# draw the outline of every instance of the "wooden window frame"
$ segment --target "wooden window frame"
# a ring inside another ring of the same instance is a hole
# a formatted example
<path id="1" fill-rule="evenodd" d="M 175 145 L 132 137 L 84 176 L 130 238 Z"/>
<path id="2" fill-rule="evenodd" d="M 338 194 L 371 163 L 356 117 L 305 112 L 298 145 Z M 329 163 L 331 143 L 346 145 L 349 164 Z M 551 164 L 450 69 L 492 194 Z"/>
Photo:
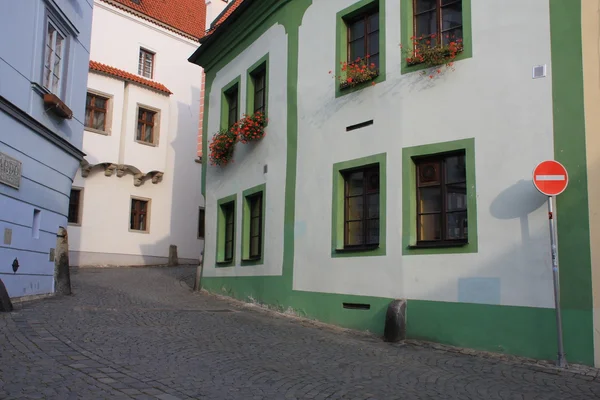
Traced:
<path id="1" fill-rule="evenodd" d="M 379 70 L 380 64 L 380 48 L 381 44 L 379 39 L 380 29 L 380 25 L 375 31 L 369 32 L 370 24 L 369 20 L 373 14 L 377 13 L 378 25 L 379 25 L 379 11 L 380 13 L 379 6 L 375 5 L 356 16 L 346 20 L 347 34 L 346 33 L 347 56 L 347 60 L 348 64 L 352 64 L 356 62 L 356 59 L 352 55 L 351 44 L 356 40 L 351 40 L 351 26 L 361 20 L 364 22 L 364 30 L 363 34 L 364 42 L 364 50 L 365 58 L 369 59 L 375 55 L 378 57 L 377 70 Z M 369 51 L 369 36 L 376 33 L 378 37 L 378 45 L 377 52 L 372 55 Z"/>
<path id="2" fill-rule="evenodd" d="M 367 200 L 369 195 L 377 195 L 379 201 L 381 189 L 381 173 L 379 164 L 371 164 L 341 171 L 344 181 L 344 190 L 343 188 L 344 198 L 343 204 L 344 210 L 344 227 L 343 231 L 344 235 L 344 250 L 365 250 L 379 248 L 381 237 L 379 233 L 377 243 L 367 243 L 368 231 L 368 221 L 374 220 L 378 220 L 378 227 L 381 234 L 381 214 L 379 211 L 377 218 L 368 218 L 368 202 Z M 361 222 L 363 225 L 362 231 L 363 235 L 363 243 L 358 245 L 352 245 L 348 244 L 348 226 L 350 222 Z M 363 182 L 363 191 L 361 195 L 349 195 L 349 190 L 348 179 L 349 175 L 358 171 L 362 171 L 364 175 Z M 348 214 L 349 198 L 363 197 L 363 217 L 359 220 L 350 220 Z M 379 179 L 377 191 L 367 192 L 367 176 L 371 176 L 375 171 Z"/>
<path id="3" fill-rule="evenodd" d="M 198 234 L 197 238 L 200 239 L 204 239 L 205 237 L 205 225 L 206 227 L 205 220 L 205 208 L 203 207 L 199 207 L 198 226 Z"/>
<path id="4" fill-rule="evenodd" d="M 220 206 L 223 211 L 224 217 L 224 229 L 223 252 L 223 263 L 229 263 L 233 262 L 235 255 L 235 202 L 231 201 L 226 203 L 225 203 Z M 231 245 L 231 254 L 232 255 L 228 256 L 227 251 L 227 245 L 230 241 Z M 231 228 L 231 239 L 229 242 L 227 238 L 228 228 Z M 228 221 L 230 215 L 231 219 L 231 222 Z"/>
<path id="5" fill-rule="evenodd" d="M 251 73 L 251 75 L 253 82 L 253 113 L 262 112 L 260 113 L 266 114 L 266 108 L 267 80 L 267 72 L 266 65 L 263 66 L 256 70 Z M 257 108 L 256 104 L 258 98 L 262 98 L 262 106 Z M 262 89 L 257 85 L 258 79 L 262 77 Z"/>
<path id="6" fill-rule="evenodd" d="M 138 143 L 147 145 L 156 146 L 158 142 L 159 111 L 146 106 L 138 105 L 137 110 L 136 124 L 135 139 Z M 146 126 L 152 126 L 151 140 L 150 141 L 142 140 L 143 134 L 141 137 L 139 132 L 144 133 Z M 141 111 L 145 113 L 149 112 L 153 113 L 152 125 L 151 125 L 144 119 L 140 117 Z M 142 122 L 142 127 L 141 132 L 139 126 Z"/>
<path id="7" fill-rule="evenodd" d="M 50 92 L 61 98 L 64 86 L 65 66 L 68 42 L 68 35 L 65 34 L 63 29 L 49 17 L 46 20 L 44 35 L 44 47 L 42 67 L 42 85 Z M 58 72 L 54 70 L 57 65 L 56 61 L 56 43 L 58 34 L 62 35 L 62 45 L 60 51 L 58 66 Z M 54 30 L 51 39 L 51 43 L 48 43 L 48 30 L 51 25 Z M 56 89 L 55 87 L 55 78 L 57 78 Z M 45 65 L 48 61 L 48 66 Z"/>
<path id="8" fill-rule="evenodd" d="M 466 213 L 468 225 L 468 195 L 465 196 L 465 203 L 463 209 L 448 211 L 447 196 L 447 185 L 465 184 L 465 190 L 468 184 L 466 168 L 464 181 L 458 182 L 454 182 L 450 184 L 446 183 L 446 160 L 451 157 L 462 156 L 465 164 L 467 163 L 465 151 L 453 151 L 429 156 L 414 157 L 413 161 L 415 165 L 416 201 L 416 242 L 418 247 L 443 247 L 468 244 L 468 231 L 464 238 L 458 239 L 448 239 L 447 224 L 447 215 L 454 213 Z M 439 212 L 420 212 L 419 207 L 421 198 L 420 193 L 420 188 L 440 186 L 440 191 L 441 203 Z M 437 240 L 422 240 L 420 237 L 421 224 L 420 217 L 423 215 L 439 215 L 440 223 L 441 239 Z M 438 177 L 437 184 L 420 184 L 420 168 L 424 163 L 439 163 Z"/>
<path id="9" fill-rule="evenodd" d="M 69 201 L 69 206 L 67 220 L 68 218 L 68 225 L 75 226 L 81 226 L 82 219 L 83 197 L 83 193 L 84 189 L 80 187 L 72 187 L 70 192 Z M 78 192 L 78 201 L 76 206 L 77 220 L 72 222 L 71 218 L 71 213 L 73 205 L 71 201 L 72 199 L 72 192 Z"/>
<path id="10" fill-rule="evenodd" d="M 84 129 L 92 131 L 106 133 L 107 131 L 106 127 L 108 123 L 109 114 L 108 112 L 109 108 L 109 104 L 110 98 L 97 93 L 88 91 L 86 94 L 86 112 L 88 109 L 91 111 L 90 116 L 88 121 L 87 117 L 84 123 Z M 92 126 L 94 118 L 94 113 L 104 113 L 104 121 L 102 129 L 97 129 Z M 95 106 L 95 98 L 100 98 L 105 100 L 105 108 L 100 108 Z M 87 101 L 88 96 L 93 96 L 93 103 L 88 106 Z"/>
<path id="11" fill-rule="evenodd" d="M 262 252 L 263 230 L 263 206 L 264 196 L 262 191 L 260 191 L 246 197 L 248 202 L 249 210 L 249 230 L 248 253 L 249 255 L 248 260 L 260 260 L 263 256 Z M 252 239 L 257 237 L 258 241 L 258 254 L 252 254 Z M 259 227 L 257 235 L 252 235 L 252 225 L 254 220 L 257 220 Z M 253 201 L 259 201 L 258 209 L 259 211 L 257 216 L 253 214 L 254 207 L 253 206 Z"/>
<path id="12" fill-rule="evenodd" d="M 149 233 L 150 229 L 150 212 L 151 200 L 146 198 L 134 197 L 132 196 L 130 199 L 129 232 L 145 233 Z M 146 209 L 142 211 L 134 210 L 134 202 L 145 203 Z M 145 215 L 145 229 L 136 228 L 140 223 L 139 219 L 140 215 Z"/>
<path id="13" fill-rule="evenodd" d="M 138 75 L 148 79 L 154 79 L 154 71 L 155 57 L 156 53 L 144 48 L 140 47 L 139 51 L 138 66 Z M 146 73 L 145 63 L 147 58 L 150 58 L 150 66 L 149 77 Z"/>
<path id="14" fill-rule="evenodd" d="M 463 39 L 464 34 L 464 13 L 462 10 L 461 13 L 462 21 L 460 26 L 456 26 L 443 31 L 442 26 L 442 14 L 443 8 L 459 3 L 462 5 L 463 0 L 454 0 L 442 6 L 442 0 L 435 0 L 436 2 L 435 7 L 427 10 L 423 11 L 417 13 L 417 2 L 420 0 L 411 0 L 413 7 L 413 36 L 417 37 L 418 26 L 417 25 L 417 17 L 435 10 L 437 15 L 436 22 L 436 32 L 431 33 L 429 37 L 433 34 L 436 34 L 435 41 L 437 42 L 431 44 L 437 46 L 441 46 L 444 33 L 450 31 L 460 28 L 463 32 L 461 37 L 455 39 Z"/>
<path id="15" fill-rule="evenodd" d="M 226 112 L 227 118 L 227 128 L 231 128 L 233 125 L 239 121 L 239 86 L 240 85 L 236 84 L 225 92 L 225 97 L 227 104 Z M 235 100 L 235 106 L 231 106 Z"/>

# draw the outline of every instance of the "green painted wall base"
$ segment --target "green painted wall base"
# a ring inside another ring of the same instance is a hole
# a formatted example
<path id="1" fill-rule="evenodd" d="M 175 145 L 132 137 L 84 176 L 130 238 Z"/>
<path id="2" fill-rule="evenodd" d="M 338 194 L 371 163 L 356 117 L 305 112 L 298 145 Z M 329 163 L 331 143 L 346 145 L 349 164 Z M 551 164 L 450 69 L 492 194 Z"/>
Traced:
<path id="1" fill-rule="evenodd" d="M 409 300 L 407 310 L 407 338 L 419 339 L 462 347 L 540 359 L 556 360 L 557 347 L 555 314 L 554 309 L 414 300 Z M 387 306 L 392 299 L 388 298 L 296 291 L 289 292 L 282 277 L 268 277 L 203 278 L 203 287 L 210 292 L 229 296 L 246 302 L 253 301 L 273 307 L 281 311 L 292 309 L 297 315 L 348 328 L 372 332 L 379 335 L 383 334 Z M 570 363 L 593 365 L 593 344 L 588 333 L 593 328 L 592 312 L 563 309 L 563 320 L 566 356 Z M 370 310 L 343 309 L 343 302 L 371 304 Z"/>

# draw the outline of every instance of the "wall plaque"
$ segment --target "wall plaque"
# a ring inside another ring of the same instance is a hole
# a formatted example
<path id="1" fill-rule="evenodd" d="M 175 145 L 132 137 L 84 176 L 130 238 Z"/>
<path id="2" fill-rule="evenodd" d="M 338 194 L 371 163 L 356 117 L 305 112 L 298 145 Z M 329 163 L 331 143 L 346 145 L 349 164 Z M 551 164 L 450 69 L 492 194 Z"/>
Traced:
<path id="1" fill-rule="evenodd" d="M 21 175 L 22 163 L 18 160 L 11 157 L 1 152 L 0 153 L 0 183 L 10 186 L 16 189 L 19 189 L 21 180 Z"/>

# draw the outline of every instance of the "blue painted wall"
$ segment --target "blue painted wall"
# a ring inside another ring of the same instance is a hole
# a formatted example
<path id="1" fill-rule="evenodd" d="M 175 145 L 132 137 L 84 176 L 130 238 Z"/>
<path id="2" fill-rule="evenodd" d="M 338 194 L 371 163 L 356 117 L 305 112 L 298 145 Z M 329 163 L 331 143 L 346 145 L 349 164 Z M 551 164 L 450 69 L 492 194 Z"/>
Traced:
<path id="1" fill-rule="evenodd" d="M 81 157 L 72 149 L 81 149 L 82 145 L 93 4 L 93 0 L 25 0 L 0 2 L 0 32 L 5 39 L 0 41 L 0 101 L 16 106 L 29 118 L 43 124 L 52 135 L 65 141 L 65 146 L 59 146 L 40 133 L 41 129 L 31 127 L 15 118 L 13 113 L 0 110 L 0 151 L 22 162 L 22 177 L 19 190 L 0 183 L 0 276 L 12 297 L 53 292 L 53 278 L 54 264 L 49 257 L 50 249 L 55 247 L 58 226 L 67 226 L 67 219 L 70 189 Z M 42 78 L 46 30 L 48 17 L 57 23 L 66 36 L 63 82 L 60 98 L 73 112 L 73 119 L 62 119 L 47 111 L 42 98 L 44 93 Z M 36 209 L 41 213 L 39 235 L 33 235 L 33 216 Z M 12 230 L 12 240 L 10 244 L 3 243 L 5 227 Z M 13 275 L 12 264 L 16 257 L 20 265 L 17 273 Z"/>

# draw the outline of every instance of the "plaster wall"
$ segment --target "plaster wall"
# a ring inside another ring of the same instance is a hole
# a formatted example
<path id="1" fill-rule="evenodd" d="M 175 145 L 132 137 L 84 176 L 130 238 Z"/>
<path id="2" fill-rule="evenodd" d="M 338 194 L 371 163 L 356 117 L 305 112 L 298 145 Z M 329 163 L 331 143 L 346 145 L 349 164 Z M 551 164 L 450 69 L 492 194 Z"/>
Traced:
<path id="1" fill-rule="evenodd" d="M 84 140 L 84 147 L 89 163 L 104 162 L 129 165 L 145 174 L 154 171 L 164 172 L 162 181 L 154 185 L 150 179 L 137 188 L 131 172 L 120 178 L 115 175 L 106 178 L 101 168 L 94 169 L 86 179 L 78 175 L 73 186 L 83 188 L 82 226 L 69 225 L 73 265 L 106 264 L 119 265 L 156 264 L 156 257 L 166 260 L 170 244 L 177 245 L 179 260 L 199 260 L 203 241 L 198 238 L 198 224 L 199 208 L 205 204 L 200 191 L 201 165 L 196 162 L 196 140 L 200 106 L 200 91 L 202 70 L 186 61 L 198 43 L 100 1 L 95 1 L 91 56 L 93 60 L 137 75 L 139 47 L 155 52 L 153 79 L 164 85 L 173 93 L 169 96 L 133 83 L 124 83 L 119 80 L 90 72 L 90 90 L 110 95 L 112 100 L 111 108 L 110 135 L 101 135 L 86 129 Z M 159 111 L 158 143 L 155 147 L 135 142 L 138 104 Z M 150 199 L 151 212 L 149 233 L 129 232 L 130 200 L 132 196 Z"/>
<path id="2" fill-rule="evenodd" d="M 206 249 L 203 277 L 224 276 L 282 275 L 285 180 L 287 133 L 287 37 L 284 27 L 280 25 L 274 25 L 226 66 L 217 73 L 211 88 L 209 106 L 207 110 L 209 143 L 213 134 L 220 129 L 222 89 L 240 75 L 240 114 L 246 112 L 247 69 L 268 53 L 269 57 L 268 96 L 267 100 L 269 121 L 265 138 L 254 144 L 236 144 L 233 163 L 223 167 L 208 165 L 206 181 Z M 242 217 L 241 208 L 243 191 L 263 183 L 266 183 L 266 192 L 264 264 L 251 266 L 240 266 Z M 236 266 L 223 268 L 215 268 L 217 200 L 237 193 L 235 254 Z M 264 173 L 265 165 L 268 172 Z"/>
<path id="3" fill-rule="evenodd" d="M 79 163 L 75 151 L 68 152 L 63 148 L 80 149 L 82 145 L 85 89 L 87 78 L 92 12 L 91 3 L 65 0 L 41 1 L 0 1 L 0 25 L 5 32 L 10 32 L 9 37 L 0 41 L 0 103 L 14 108 L 7 112 L 0 110 L 0 151 L 22 162 L 21 181 L 18 190 L 0 183 L 0 276 L 12 298 L 53 292 L 54 263 L 50 256 L 51 249 L 55 248 L 58 228 L 67 224 L 67 212 L 71 183 Z M 42 75 L 46 32 L 48 18 L 60 26 L 66 38 L 62 82 L 58 95 L 73 112 L 73 118 L 67 120 L 54 116 L 43 103 Z M 47 139 L 42 132 L 62 143 L 62 147 Z M 19 266 L 17 273 L 13 272 L 12 264 L 17 259 Z M 34 225 L 34 213 L 37 213 L 37 221 Z M 10 240 L 3 240 L 6 232 Z M 43 130 L 37 123 L 47 128 Z"/>
<path id="4" fill-rule="evenodd" d="M 549 244 L 545 199 L 531 185 L 531 172 L 539 161 L 553 158 L 552 95 L 550 57 L 549 8 L 547 0 L 488 2 L 471 1 L 473 57 L 455 63 L 455 69 L 431 80 L 416 73 L 400 74 L 400 1 L 386 1 L 386 81 L 336 99 L 334 81 L 328 71 L 335 70 L 336 13 L 356 2 L 351 0 L 314 1 L 305 14 L 300 33 L 298 95 L 299 116 L 294 277 L 294 290 L 423 300 L 545 307 L 553 307 Z M 478 252 L 469 254 L 402 255 L 402 148 L 474 137 L 478 239 Z M 331 258 L 332 164 L 380 153 L 387 153 L 387 252 L 386 256 Z M 532 67 L 546 63 L 548 76 L 532 80 Z M 373 119 L 374 125 L 346 133 L 345 127 Z M 520 46 L 524 37 L 536 46 Z"/>

